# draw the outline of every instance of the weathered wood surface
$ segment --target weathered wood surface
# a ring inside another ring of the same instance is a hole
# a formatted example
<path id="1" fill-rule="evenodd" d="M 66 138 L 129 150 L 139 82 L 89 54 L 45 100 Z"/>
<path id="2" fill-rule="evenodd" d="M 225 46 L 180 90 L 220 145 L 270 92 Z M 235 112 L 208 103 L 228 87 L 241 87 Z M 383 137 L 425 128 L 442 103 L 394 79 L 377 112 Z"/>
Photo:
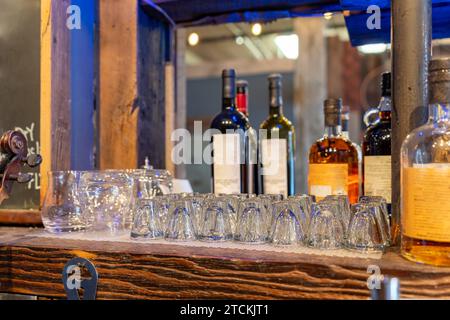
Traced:
<path id="1" fill-rule="evenodd" d="M 99 7 L 99 165 L 100 169 L 114 169 L 135 168 L 143 164 L 145 157 L 149 157 L 152 165 L 157 168 L 165 168 L 165 93 L 165 77 L 164 68 L 166 60 L 167 46 L 167 31 L 165 23 L 151 18 L 144 13 L 138 4 L 139 0 L 123 0 L 119 1 L 99 0 Z"/>
<path id="2" fill-rule="evenodd" d="M 297 180 L 296 181 L 297 193 L 307 193 L 307 179 L 304 178 L 308 176 L 308 158 L 302 155 L 308 155 L 311 145 L 319 138 L 323 135 L 324 126 L 323 121 L 323 102 L 327 94 L 327 76 L 326 71 L 327 55 L 325 39 L 323 34 L 325 26 L 323 18 L 303 18 L 294 20 L 294 31 L 298 36 L 300 40 L 299 57 L 295 63 L 294 82 L 294 125 L 296 129 L 296 152 L 297 156 L 295 166 Z"/>
<path id="3" fill-rule="evenodd" d="M 64 298 L 65 294 L 61 280 L 61 274 L 64 264 L 70 259 L 76 256 L 87 258 L 93 262 L 99 272 L 98 299 L 302 299 L 366 299 L 370 296 L 366 284 L 368 276 L 367 266 L 378 265 L 384 275 L 394 276 L 400 278 L 402 298 L 450 298 L 450 268 L 438 268 L 410 263 L 392 252 L 386 254 L 382 260 L 334 258 L 308 255 L 228 249 L 205 248 L 171 245 L 60 240 L 37 238 L 30 235 L 30 228 L 0 228 L 0 292 L 25 294 L 49 297 Z"/>
<path id="4" fill-rule="evenodd" d="M 29 225 L 42 226 L 41 212 L 38 210 L 31 210 L 9 209 L 0 210 L 0 225 Z"/>

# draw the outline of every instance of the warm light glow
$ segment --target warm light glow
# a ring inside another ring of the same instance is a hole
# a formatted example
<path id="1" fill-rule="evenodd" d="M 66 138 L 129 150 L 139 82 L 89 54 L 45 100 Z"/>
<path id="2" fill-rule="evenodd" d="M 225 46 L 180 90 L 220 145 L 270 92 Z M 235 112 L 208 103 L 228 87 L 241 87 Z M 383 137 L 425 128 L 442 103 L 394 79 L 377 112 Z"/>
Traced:
<path id="1" fill-rule="evenodd" d="M 199 40 L 199 35 L 196 33 L 194 32 L 190 34 L 188 38 L 188 42 L 190 46 L 194 46 L 198 44 Z"/>
<path id="2" fill-rule="evenodd" d="M 235 41 L 237 45 L 243 45 L 245 41 L 243 37 L 241 36 L 237 36 L 239 37 L 236 37 Z"/>
<path id="3" fill-rule="evenodd" d="M 258 36 L 260 35 L 262 31 L 262 27 L 260 23 L 256 23 L 252 25 L 251 31 L 253 35 Z"/>
<path id="4" fill-rule="evenodd" d="M 333 13 L 331 12 L 328 12 L 324 13 L 324 18 L 327 20 L 331 20 L 333 16 Z"/>
<path id="5" fill-rule="evenodd" d="M 299 39 L 297 35 L 295 34 L 291 34 L 289 35 L 282 35 L 276 36 L 274 41 L 285 57 L 289 59 L 297 59 L 299 54 Z"/>
<path id="6" fill-rule="evenodd" d="M 378 44 L 370 44 L 359 46 L 357 48 L 360 53 L 365 54 L 380 54 L 385 52 L 390 46 L 386 44 L 380 43 L 376 43 Z"/>

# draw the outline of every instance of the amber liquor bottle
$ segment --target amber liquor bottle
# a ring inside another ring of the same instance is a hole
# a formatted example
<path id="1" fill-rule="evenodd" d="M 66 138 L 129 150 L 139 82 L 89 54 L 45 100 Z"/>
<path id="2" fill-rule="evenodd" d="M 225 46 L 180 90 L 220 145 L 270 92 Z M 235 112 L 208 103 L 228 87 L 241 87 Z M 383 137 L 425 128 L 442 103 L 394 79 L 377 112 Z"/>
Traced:
<path id="1" fill-rule="evenodd" d="M 342 99 L 328 99 L 324 101 L 325 124 L 325 132 L 323 137 L 315 142 L 311 147 L 309 155 L 309 166 L 308 185 L 309 193 L 317 198 L 315 200 L 320 200 L 329 195 L 348 195 L 351 203 L 357 203 L 359 195 L 359 159 L 358 152 L 354 144 L 347 138 L 342 135 L 341 123 Z"/>

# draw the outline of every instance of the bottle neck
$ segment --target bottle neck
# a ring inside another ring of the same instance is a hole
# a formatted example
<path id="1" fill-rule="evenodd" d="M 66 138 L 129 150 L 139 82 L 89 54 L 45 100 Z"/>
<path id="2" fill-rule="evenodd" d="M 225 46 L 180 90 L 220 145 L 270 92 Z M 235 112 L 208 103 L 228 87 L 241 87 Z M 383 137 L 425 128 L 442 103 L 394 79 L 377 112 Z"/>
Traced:
<path id="1" fill-rule="evenodd" d="M 379 113 L 379 119 L 382 120 L 389 120 L 391 119 L 392 101 L 390 96 L 382 96 L 380 103 L 378 107 Z"/>
<path id="2" fill-rule="evenodd" d="M 270 106 L 269 111 L 270 116 L 279 117 L 283 115 L 283 113 L 282 106 Z"/>
<path id="3" fill-rule="evenodd" d="M 222 110 L 236 110 L 235 98 L 228 98 L 224 97 L 222 101 Z"/>
<path id="4" fill-rule="evenodd" d="M 449 121 L 450 119 L 450 104 L 430 104 L 429 107 L 429 122 L 434 123 L 445 121 Z"/>
<path id="5" fill-rule="evenodd" d="M 324 135 L 327 137 L 333 137 L 342 136 L 342 129 L 341 125 L 337 125 L 335 126 L 325 126 L 325 130 Z"/>

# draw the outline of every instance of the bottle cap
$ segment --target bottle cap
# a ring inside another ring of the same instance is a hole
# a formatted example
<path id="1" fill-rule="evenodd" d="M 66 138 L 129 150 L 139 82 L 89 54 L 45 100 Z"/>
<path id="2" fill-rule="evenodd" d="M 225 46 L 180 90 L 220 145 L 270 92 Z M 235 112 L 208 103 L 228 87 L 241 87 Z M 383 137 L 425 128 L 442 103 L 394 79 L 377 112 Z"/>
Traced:
<path id="1" fill-rule="evenodd" d="M 245 80 L 239 80 L 236 82 L 237 92 L 238 93 L 248 93 L 248 82 Z"/>
<path id="2" fill-rule="evenodd" d="M 391 78 L 391 74 L 390 72 L 386 72 L 382 74 L 381 86 L 382 92 L 382 96 L 385 97 L 390 97 L 392 92 Z"/>
<path id="3" fill-rule="evenodd" d="M 450 104 L 450 58 L 433 59 L 429 65 L 429 96 L 430 104 L 434 104 L 441 103 Z"/>
<path id="4" fill-rule="evenodd" d="M 333 127 L 342 125 L 341 124 L 342 102 L 342 99 L 338 98 L 339 99 L 333 98 L 329 98 L 324 101 L 324 104 L 325 126 Z"/>
<path id="5" fill-rule="evenodd" d="M 270 74 L 268 77 L 269 82 L 269 86 L 270 88 L 281 87 L 282 79 L 282 75 L 277 73 L 278 74 Z"/>

